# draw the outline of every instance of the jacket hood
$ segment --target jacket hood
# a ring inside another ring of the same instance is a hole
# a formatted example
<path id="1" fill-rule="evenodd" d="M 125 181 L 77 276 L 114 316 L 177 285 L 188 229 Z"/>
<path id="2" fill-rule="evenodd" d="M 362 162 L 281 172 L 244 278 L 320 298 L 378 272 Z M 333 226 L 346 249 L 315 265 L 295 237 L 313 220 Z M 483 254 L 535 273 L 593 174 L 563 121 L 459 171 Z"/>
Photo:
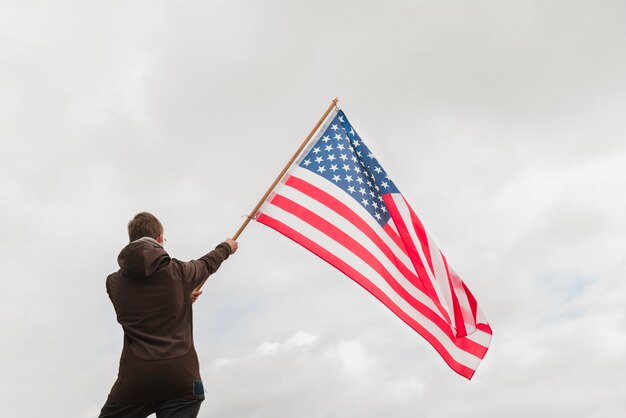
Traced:
<path id="1" fill-rule="evenodd" d="M 162 246 L 155 240 L 151 238 L 144 237 L 130 243 L 121 251 L 118 257 L 118 263 L 122 273 L 130 277 L 137 278 L 145 278 L 151 275 L 155 272 L 162 266 L 168 264 L 170 260 L 169 256 Z"/>

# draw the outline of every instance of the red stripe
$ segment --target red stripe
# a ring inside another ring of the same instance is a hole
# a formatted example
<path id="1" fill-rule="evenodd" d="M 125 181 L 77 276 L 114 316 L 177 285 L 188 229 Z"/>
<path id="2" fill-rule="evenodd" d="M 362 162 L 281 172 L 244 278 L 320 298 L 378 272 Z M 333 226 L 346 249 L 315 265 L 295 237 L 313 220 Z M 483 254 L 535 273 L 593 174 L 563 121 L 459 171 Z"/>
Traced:
<path id="1" fill-rule="evenodd" d="M 426 258 L 429 265 L 431 271 L 434 276 L 434 270 L 430 253 L 430 250 L 427 235 L 423 226 L 421 222 L 412 209 L 404 197 L 402 196 L 403 201 L 409 210 L 414 229 L 421 244 L 423 252 Z"/>
<path id="2" fill-rule="evenodd" d="M 476 326 L 477 329 L 486 333 L 490 335 L 493 335 L 492 330 L 489 324 L 483 323 L 477 323 Z"/>
<path id="3" fill-rule="evenodd" d="M 477 315 L 478 307 L 477 302 L 473 295 L 470 291 L 468 287 L 462 282 L 463 287 L 466 293 L 467 298 L 469 303 L 472 314 L 475 322 L 477 321 Z"/>
<path id="4" fill-rule="evenodd" d="M 392 240 L 394 241 L 398 248 L 400 248 L 407 257 L 409 256 L 404 244 L 401 239 L 396 230 L 393 229 L 390 222 L 387 222 L 383 228 L 387 233 Z"/>
<path id="5" fill-rule="evenodd" d="M 257 219 L 257 221 L 272 228 L 301 245 L 351 278 L 378 299 L 400 318 L 430 343 L 433 347 L 442 357 L 452 370 L 465 377 L 471 379 L 475 371 L 469 367 L 457 362 L 436 337 L 434 336 L 416 321 L 397 306 L 391 299 L 359 272 L 324 248 L 315 242 L 307 238 L 292 228 L 277 220 L 265 214 L 261 214 Z"/>
<path id="6" fill-rule="evenodd" d="M 394 253 L 383 240 L 380 236 L 363 218 L 358 215 L 349 207 L 341 201 L 323 190 L 295 176 L 291 176 L 285 183 L 287 185 L 318 201 L 345 219 L 353 225 L 369 238 L 398 269 L 402 275 L 420 291 L 425 294 L 427 294 L 421 280 L 399 260 Z M 399 243 L 399 248 L 404 248 L 403 243 Z"/>
<path id="7" fill-rule="evenodd" d="M 377 258 L 353 238 L 325 219 L 317 215 L 310 210 L 281 195 L 275 195 L 270 203 L 297 217 L 323 233 L 349 250 L 371 267 L 390 285 L 393 290 L 414 308 L 444 332 L 456 346 L 465 351 L 478 357 L 484 356 L 487 348 L 471 340 L 455 338 L 448 323 L 424 304 L 420 302 L 398 283 L 392 275 L 388 272 Z"/>
<path id="8" fill-rule="evenodd" d="M 455 320 L 456 336 L 461 337 L 467 336 L 467 330 L 465 326 L 465 322 L 458 298 L 456 292 L 456 288 L 452 282 L 448 264 L 446 258 L 440 250 L 439 252 L 444 264 L 448 281 L 448 285 L 451 291 L 451 295 L 452 301 Z"/>
<path id="9" fill-rule="evenodd" d="M 401 237 L 404 237 L 403 240 L 404 245 L 408 252 L 411 260 L 420 279 L 423 284 L 425 289 L 427 289 L 426 294 L 435 304 L 443 317 L 450 325 L 452 322 L 447 312 L 443 307 L 435 290 L 426 270 L 418 253 L 415 244 L 410 237 L 407 227 L 391 195 L 387 195 L 385 201 L 396 226 Z"/>

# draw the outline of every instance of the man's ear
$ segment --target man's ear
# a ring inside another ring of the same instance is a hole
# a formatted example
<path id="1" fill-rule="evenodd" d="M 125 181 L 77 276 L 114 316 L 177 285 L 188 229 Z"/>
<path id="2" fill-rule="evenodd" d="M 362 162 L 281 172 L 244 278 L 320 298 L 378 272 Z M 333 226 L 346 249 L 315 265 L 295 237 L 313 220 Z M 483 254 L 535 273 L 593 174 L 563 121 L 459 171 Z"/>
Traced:
<path id="1" fill-rule="evenodd" d="M 156 241 L 160 244 L 163 245 L 164 243 L 164 234 L 162 233 L 160 234 L 156 237 Z"/>

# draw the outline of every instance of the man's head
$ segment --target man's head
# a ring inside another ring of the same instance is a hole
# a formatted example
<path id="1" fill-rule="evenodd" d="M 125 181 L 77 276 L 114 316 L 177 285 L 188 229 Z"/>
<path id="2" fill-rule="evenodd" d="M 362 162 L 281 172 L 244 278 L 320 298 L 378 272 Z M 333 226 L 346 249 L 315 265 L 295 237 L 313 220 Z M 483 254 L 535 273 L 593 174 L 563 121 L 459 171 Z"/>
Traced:
<path id="1" fill-rule="evenodd" d="M 128 223 L 128 230 L 129 238 L 131 242 L 144 237 L 150 237 L 162 244 L 164 240 L 163 237 L 163 227 L 159 220 L 153 215 L 147 212 L 140 212 Z"/>

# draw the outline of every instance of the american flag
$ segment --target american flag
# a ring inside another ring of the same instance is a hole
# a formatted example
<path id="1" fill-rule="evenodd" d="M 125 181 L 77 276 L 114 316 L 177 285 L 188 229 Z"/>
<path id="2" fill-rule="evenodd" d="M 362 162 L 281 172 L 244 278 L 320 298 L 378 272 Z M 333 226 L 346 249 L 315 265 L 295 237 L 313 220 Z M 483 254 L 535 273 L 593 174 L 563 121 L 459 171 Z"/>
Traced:
<path id="1" fill-rule="evenodd" d="M 341 271 L 368 291 L 431 344 L 453 370 L 470 380 L 487 351 L 492 337 L 492 331 L 474 297 L 449 264 L 401 193 L 349 122 L 342 110 L 335 110 L 266 200 L 255 215 L 257 221 L 274 229 L 301 245 Z"/>

